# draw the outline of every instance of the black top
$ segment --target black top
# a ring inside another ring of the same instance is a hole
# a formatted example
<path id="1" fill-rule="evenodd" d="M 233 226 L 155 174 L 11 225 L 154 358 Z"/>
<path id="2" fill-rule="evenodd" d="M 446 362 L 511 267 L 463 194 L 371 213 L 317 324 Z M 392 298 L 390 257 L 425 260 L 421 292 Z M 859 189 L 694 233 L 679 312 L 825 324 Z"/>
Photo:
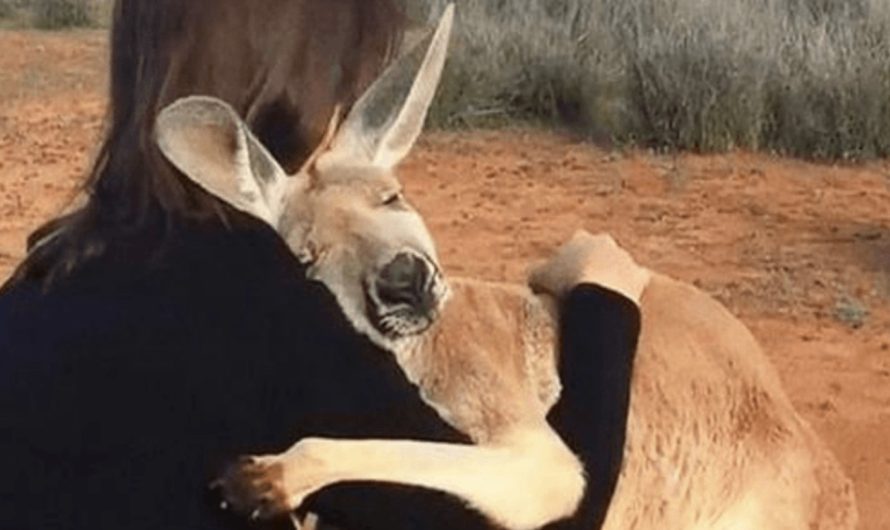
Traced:
<path id="1" fill-rule="evenodd" d="M 264 227 L 231 231 L 218 227 L 183 229 L 160 259 L 142 260 L 122 242 L 45 293 L 37 283 L 25 280 L 0 289 L 0 530 L 113 530 L 278 528 L 275 524 L 255 525 L 222 512 L 205 487 L 225 463 L 237 455 L 280 452 L 305 436 L 405 438 L 466 443 L 466 437 L 447 426 L 418 396 L 391 356 L 354 332 L 325 286 L 309 281 L 276 234 Z M 567 395 L 582 398 L 587 386 L 592 398 L 627 395 L 630 369 L 599 379 L 602 367 L 574 359 L 605 359 L 606 365 L 631 366 L 640 316 L 631 302 L 603 289 L 588 286 L 575 289 L 566 306 L 562 333 L 574 338 L 564 341 L 562 371 L 593 374 L 578 385 L 568 378 Z M 341 527 L 386 529 L 485 528 L 485 520 L 443 495 L 404 487 L 355 484 L 331 487 L 310 498 L 310 508 Z M 623 443 L 626 401 L 609 399 L 589 411 L 556 409 L 554 423 L 593 472 L 617 475 Z M 603 513 L 613 490 L 614 476 L 606 492 L 590 491 L 585 505 Z M 602 313 L 603 330 L 580 317 Z M 569 429 L 580 420 L 594 428 Z"/>

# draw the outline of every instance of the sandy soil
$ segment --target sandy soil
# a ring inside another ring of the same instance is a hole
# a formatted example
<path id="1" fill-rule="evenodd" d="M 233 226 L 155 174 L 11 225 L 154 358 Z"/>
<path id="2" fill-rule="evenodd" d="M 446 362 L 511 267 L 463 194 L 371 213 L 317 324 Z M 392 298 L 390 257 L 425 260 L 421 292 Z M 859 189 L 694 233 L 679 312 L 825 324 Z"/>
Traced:
<path id="1" fill-rule="evenodd" d="M 553 134 L 521 130 L 495 133 L 438 133 L 427 135 L 403 171 L 408 194 L 427 217 L 449 272 L 492 279 L 522 281 L 528 264 L 543 257 L 577 228 L 611 232 L 645 264 L 700 286 L 723 301 L 750 326 L 774 360 L 797 407 L 827 441 L 855 481 L 864 530 L 890 529 L 890 212 L 890 160 L 857 166 L 820 165 L 765 155 L 735 153 L 721 156 L 659 155 L 641 151 L 611 151 Z M 102 123 L 104 38 L 97 32 L 54 34 L 0 31 L 0 279 L 5 278 L 22 257 L 25 234 L 64 206 L 89 162 Z"/>

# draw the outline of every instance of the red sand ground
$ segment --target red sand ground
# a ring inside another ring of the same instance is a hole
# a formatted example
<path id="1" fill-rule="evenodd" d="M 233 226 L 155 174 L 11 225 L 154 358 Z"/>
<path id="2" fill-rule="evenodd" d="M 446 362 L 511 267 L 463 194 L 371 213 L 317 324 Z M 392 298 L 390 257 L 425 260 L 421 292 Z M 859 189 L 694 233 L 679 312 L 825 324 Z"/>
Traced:
<path id="1" fill-rule="evenodd" d="M 830 445 L 856 483 L 863 530 L 890 529 L 890 203 L 890 160 L 843 168 L 743 152 L 717 156 L 655 155 L 640 151 L 614 152 L 547 133 L 517 130 L 497 133 L 439 133 L 428 135 L 402 171 L 409 195 L 427 218 L 449 272 L 492 279 L 522 281 L 528 264 L 545 256 L 577 228 L 611 232 L 646 265 L 699 285 L 725 303 L 751 327 L 774 361 L 796 406 Z M 0 279 L 5 278 L 23 255 L 24 235 L 64 206 L 89 161 L 100 129 L 103 101 L 105 36 L 97 32 L 50 34 L 0 31 Z"/>

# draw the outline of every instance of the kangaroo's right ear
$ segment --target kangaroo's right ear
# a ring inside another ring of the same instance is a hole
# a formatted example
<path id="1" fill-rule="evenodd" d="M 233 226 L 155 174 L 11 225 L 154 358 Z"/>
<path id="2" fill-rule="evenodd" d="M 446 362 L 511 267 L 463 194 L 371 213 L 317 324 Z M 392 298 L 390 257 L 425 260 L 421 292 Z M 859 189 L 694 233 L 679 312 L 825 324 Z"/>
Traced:
<path id="1" fill-rule="evenodd" d="M 157 144 L 168 160 L 186 176 L 207 191 L 237 209 L 250 214 L 277 228 L 280 219 L 288 189 L 288 179 L 286 173 L 250 131 L 231 106 L 216 98 L 193 96 L 178 100 L 163 110 L 157 118 L 155 132 Z"/>

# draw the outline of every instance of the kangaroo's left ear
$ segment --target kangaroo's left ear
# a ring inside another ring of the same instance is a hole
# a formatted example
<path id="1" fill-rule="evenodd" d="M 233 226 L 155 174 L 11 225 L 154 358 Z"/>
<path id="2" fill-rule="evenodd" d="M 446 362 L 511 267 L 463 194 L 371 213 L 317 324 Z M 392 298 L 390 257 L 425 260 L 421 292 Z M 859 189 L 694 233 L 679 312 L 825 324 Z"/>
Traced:
<path id="1" fill-rule="evenodd" d="M 406 157 L 420 134 L 441 78 L 454 19 L 454 4 L 450 3 L 446 8 L 436 29 L 410 52 L 390 66 L 368 89 L 355 104 L 334 138 L 329 150 L 318 157 L 318 168 L 334 165 L 359 166 L 372 166 L 385 169 L 391 169 Z"/>
<path id="2" fill-rule="evenodd" d="M 210 193 L 237 209 L 250 214 L 277 228 L 288 192 L 289 179 L 284 171 L 262 144 L 257 140 L 231 106 L 218 99 L 204 96 L 193 96 L 178 100 L 163 110 L 157 118 L 155 130 L 157 144 L 167 159 L 188 178 Z"/>

